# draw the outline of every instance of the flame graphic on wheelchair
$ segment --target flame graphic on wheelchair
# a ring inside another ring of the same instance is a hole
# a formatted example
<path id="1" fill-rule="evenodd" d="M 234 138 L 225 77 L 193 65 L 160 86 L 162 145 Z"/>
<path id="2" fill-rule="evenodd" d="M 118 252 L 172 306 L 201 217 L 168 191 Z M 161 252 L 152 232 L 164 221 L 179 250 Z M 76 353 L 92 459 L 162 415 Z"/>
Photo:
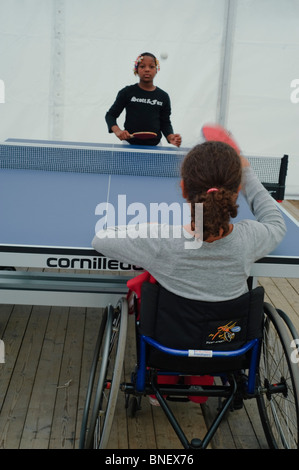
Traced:
<path id="1" fill-rule="evenodd" d="M 225 341 L 229 342 L 233 340 L 235 336 L 235 332 L 232 330 L 239 331 L 239 327 L 236 327 L 236 322 L 235 322 L 230 321 L 232 322 L 230 322 L 223 326 L 219 326 L 216 333 L 215 334 L 211 334 L 208 336 L 212 338 L 211 339 L 213 342 L 217 337 L 217 340 Z"/>

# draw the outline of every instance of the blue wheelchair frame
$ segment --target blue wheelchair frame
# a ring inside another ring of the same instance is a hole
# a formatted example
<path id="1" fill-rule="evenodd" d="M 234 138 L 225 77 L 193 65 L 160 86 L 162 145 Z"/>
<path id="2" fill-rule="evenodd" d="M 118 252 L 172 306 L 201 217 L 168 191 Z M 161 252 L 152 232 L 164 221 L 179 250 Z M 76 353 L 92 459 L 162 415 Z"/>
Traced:
<path id="1" fill-rule="evenodd" d="M 226 351 L 205 351 L 201 353 L 206 357 L 207 357 L 206 353 L 210 353 L 210 358 L 230 358 L 244 355 L 246 353 L 251 350 L 251 357 L 248 378 L 247 391 L 248 395 L 253 395 L 255 390 L 255 380 L 260 348 L 260 339 L 253 339 L 245 344 L 242 348 L 236 350 Z M 149 337 L 144 335 L 140 335 L 139 354 L 140 354 L 139 363 L 137 370 L 136 387 L 136 391 L 141 394 L 145 389 L 146 373 L 146 344 L 154 347 L 160 351 L 173 356 L 190 357 L 190 350 L 181 350 L 168 348 Z M 195 356 L 200 358 L 200 353 Z M 162 375 L 165 375 L 164 371 Z M 183 373 L 179 375 L 184 375 Z"/>

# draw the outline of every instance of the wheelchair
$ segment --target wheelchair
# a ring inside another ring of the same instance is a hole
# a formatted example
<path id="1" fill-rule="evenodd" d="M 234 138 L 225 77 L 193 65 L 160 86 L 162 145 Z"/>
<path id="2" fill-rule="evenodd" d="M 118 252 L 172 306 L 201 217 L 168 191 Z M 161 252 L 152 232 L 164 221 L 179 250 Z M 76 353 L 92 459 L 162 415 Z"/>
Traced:
<path id="1" fill-rule="evenodd" d="M 298 335 L 294 326 L 286 314 L 264 301 L 264 289 L 260 286 L 250 290 L 237 299 L 223 302 L 204 302 L 186 299 L 169 292 L 159 285 L 145 282 L 142 286 L 140 310 L 134 298 L 137 363 L 129 382 L 121 382 L 125 349 L 129 308 L 127 298 L 121 298 L 116 307 L 108 305 L 105 310 L 99 332 L 91 368 L 82 422 L 79 447 L 83 449 L 91 448 L 104 449 L 108 442 L 119 391 L 125 393 L 128 412 L 132 418 L 139 409 L 142 397 L 150 395 L 155 396 L 184 449 L 204 449 L 208 447 L 220 424 L 229 411 L 241 407 L 243 400 L 255 399 L 267 443 L 271 449 L 298 449 L 299 395 L 299 378 L 297 341 Z M 173 413 L 169 404 L 173 400 L 192 400 L 192 396 L 204 399 L 217 396 L 220 404 L 214 420 L 204 435 L 189 441 Z M 211 385 L 199 385 L 185 378 L 207 376 L 212 377 Z M 172 377 L 171 384 L 165 377 Z"/>

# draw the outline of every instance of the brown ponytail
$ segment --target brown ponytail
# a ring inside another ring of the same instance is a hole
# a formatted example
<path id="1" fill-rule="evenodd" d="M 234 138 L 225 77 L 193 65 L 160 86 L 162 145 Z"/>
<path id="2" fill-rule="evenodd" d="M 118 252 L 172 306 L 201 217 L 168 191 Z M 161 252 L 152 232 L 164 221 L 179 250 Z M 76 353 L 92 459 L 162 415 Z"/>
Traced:
<path id="1" fill-rule="evenodd" d="M 186 199 L 191 205 L 191 228 L 195 231 L 195 203 L 203 203 L 203 240 L 205 240 L 210 236 L 217 237 L 222 229 L 225 236 L 229 231 L 230 219 L 236 217 L 238 206 L 236 202 L 238 190 L 241 183 L 241 177 L 242 171 L 240 157 L 234 149 L 225 143 L 209 141 L 194 147 L 186 156 L 182 164 L 181 173 L 184 184 L 184 191 Z"/>

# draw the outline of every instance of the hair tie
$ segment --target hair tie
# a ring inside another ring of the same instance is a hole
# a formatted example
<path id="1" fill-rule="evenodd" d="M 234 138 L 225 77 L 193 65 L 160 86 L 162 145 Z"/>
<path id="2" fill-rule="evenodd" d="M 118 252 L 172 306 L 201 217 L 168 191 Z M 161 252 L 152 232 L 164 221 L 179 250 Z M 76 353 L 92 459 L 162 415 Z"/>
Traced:
<path id="1" fill-rule="evenodd" d="M 208 194 L 212 192 L 218 192 L 219 191 L 218 188 L 214 188 L 214 187 L 209 189 L 205 192 Z"/>
<path id="2" fill-rule="evenodd" d="M 137 75 L 138 73 L 138 68 L 139 64 L 143 61 L 144 57 L 144 56 L 148 56 L 153 58 L 155 62 L 157 72 L 160 71 L 160 64 L 158 59 L 152 54 L 144 53 L 145 54 L 140 54 L 136 59 L 134 63 L 134 67 L 133 69 L 134 75 Z"/>

